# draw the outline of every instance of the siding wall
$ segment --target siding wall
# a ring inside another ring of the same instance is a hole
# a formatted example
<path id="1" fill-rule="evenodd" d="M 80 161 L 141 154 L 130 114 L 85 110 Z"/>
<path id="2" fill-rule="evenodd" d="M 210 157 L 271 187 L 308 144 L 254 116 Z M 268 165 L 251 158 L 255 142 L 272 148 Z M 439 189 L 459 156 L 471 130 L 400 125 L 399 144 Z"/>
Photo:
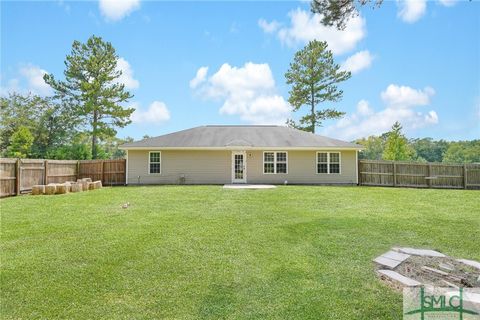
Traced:
<path id="1" fill-rule="evenodd" d="M 338 183 L 349 184 L 356 184 L 356 151 L 340 151 L 341 155 L 341 167 L 340 174 L 316 174 L 316 151 L 288 151 L 288 165 L 287 174 L 263 174 L 263 151 L 247 151 L 247 183 L 259 183 L 282 184 L 287 180 L 289 184 L 334 184 Z"/>
<path id="2" fill-rule="evenodd" d="M 148 174 L 149 151 L 140 151 L 128 150 L 128 184 L 178 184 L 181 174 L 185 175 L 185 184 L 223 184 L 231 181 L 231 151 L 183 151 L 165 150 L 161 151 L 161 174 Z"/>
<path id="3" fill-rule="evenodd" d="M 148 164 L 149 152 L 128 150 L 128 184 L 178 184 L 181 175 L 185 175 L 185 184 L 220 184 L 231 183 L 231 177 L 232 165 L 231 161 L 232 151 L 189 151 L 165 150 L 161 151 L 161 174 L 148 174 Z M 263 174 L 263 151 L 246 151 L 247 183 L 259 183 L 282 184 L 287 180 L 289 184 L 356 184 L 357 175 L 356 170 L 356 151 L 341 151 L 341 174 L 316 174 L 316 151 L 288 151 L 288 174 Z"/>

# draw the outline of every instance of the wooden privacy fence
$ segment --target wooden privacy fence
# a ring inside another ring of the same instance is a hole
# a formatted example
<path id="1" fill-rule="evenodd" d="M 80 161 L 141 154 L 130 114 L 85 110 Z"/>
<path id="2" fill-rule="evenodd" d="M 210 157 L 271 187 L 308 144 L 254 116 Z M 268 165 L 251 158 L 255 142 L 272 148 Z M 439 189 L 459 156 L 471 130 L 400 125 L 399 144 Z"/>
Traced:
<path id="1" fill-rule="evenodd" d="M 75 181 L 82 178 L 90 178 L 94 181 L 101 180 L 103 185 L 125 185 L 125 179 L 126 159 L 112 160 L 93 160 L 89 161 L 65 160 L 22 159 L 0 158 L 0 197 L 9 196 L 31 191 L 33 185 L 45 185 L 51 183 L 62 183 L 68 181 Z"/>
<path id="2" fill-rule="evenodd" d="M 359 160 L 358 167 L 359 185 L 376 186 L 411 187 L 434 188 L 456 188 L 460 189 L 475 188 L 480 188 L 480 164 L 454 164 L 432 163 L 418 163 L 408 162 L 386 161 Z"/>

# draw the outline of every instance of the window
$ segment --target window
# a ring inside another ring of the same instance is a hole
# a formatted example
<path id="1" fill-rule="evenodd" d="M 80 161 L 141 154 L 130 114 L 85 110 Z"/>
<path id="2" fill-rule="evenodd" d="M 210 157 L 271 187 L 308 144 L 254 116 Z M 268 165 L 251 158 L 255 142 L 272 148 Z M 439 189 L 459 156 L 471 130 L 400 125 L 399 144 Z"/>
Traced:
<path id="1" fill-rule="evenodd" d="M 161 153 L 158 151 L 154 151 L 156 152 L 149 152 L 149 174 L 160 174 L 161 172 Z"/>
<path id="2" fill-rule="evenodd" d="M 264 174 L 287 174 L 287 167 L 288 163 L 287 152 L 264 152 Z"/>
<path id="3" fill-rule="evenodd" d="M 275 173 L 275 156 L 274 152 L 265 152 L 264 155 L 264 173 Z"/>
<path id="4" fill-rule="evenodd" d="M 320 173 L 335 174 L 340 174 L 340 153 L 338 152 L 317 152 L 317 173 L 322 174 Z"/>
<path id="5" fill-rule="evenodd" d="M 282 173 L 286 174 L 287 172 L 287 156 L 286 152 L 277 152 L 276 155 L 276 173 Z"/>
<path id="6" fill-rule="evenodd" d="M 329 173 L 340 173 L 340 154 L 338 153 L 330 153 Z"/>
<path id="7" fill-rule="evenodd" d="M 317 173 L 328 173 L 328 153 L 317 153 Z"/>

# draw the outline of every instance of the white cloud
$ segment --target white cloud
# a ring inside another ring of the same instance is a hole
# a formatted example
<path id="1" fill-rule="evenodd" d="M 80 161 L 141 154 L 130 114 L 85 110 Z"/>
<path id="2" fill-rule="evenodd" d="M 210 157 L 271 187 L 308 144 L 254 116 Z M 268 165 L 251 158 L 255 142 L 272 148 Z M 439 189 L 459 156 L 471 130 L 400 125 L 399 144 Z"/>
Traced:
<path id="1" fill-rule="evenodd" d="M 433 89 L 428 87 L 422 91 L 405 86 L 391 85 L 380 95 L 387 106 L 378 112 L 374 110 L 366 100 L 361 100 L 357 105 L 356 111 L 339 120 L 333 125 L 327 127 L 323 130 L 323 134 L 341 139 L 351 140 L 372 135 L 379 135 L 390 130 L 391 127 L 395 121 L 399 121 L 407 131 L 413 130 L 431 125 L 437 124 L 439 120 L 437 113 L 433 110 L 424 113 L 416 111 L 415 107 L 425 106 L 430 104 L 430 98 L 434 93 Z"/>
<path id="2" fill-rule="evenodd" d="M 44 81 L 43 76 L 49 72 L 37 66 L 30 64 L 21 66 L 18 70 L 18 75 L 14 78 L 4 82 L 2 78 L 2 87 L 0 89 L 0 95 L 4 96 L 11 92 L 23 93 L 24 94 L 30 92 L 38 95 L 45 96 L 53 94 L 53 91 L 49 85 Z M 117 62 L 117 70 L 122 70 L 122 75 L 117 81 L 124 84 L 127 89 L 134 89 L 139 87 L 139 81 L 133 78 L 133 71 L 129 63 L 123 58 L 119 58 Z"/>
<path id="3" fill-rule="evenodd" d="M 339 30 L 334 27 L 326 27 L 320 22 L 321 16 L 301 9 L 297 9 L 289 12 L 290 22 L 290 26 L 286 27 L 281 27 L 273 21 L 269 23 L 263 20 L 259 21 L 260 26 L 266 33 L 276 31 L 278 37 L 283 44 L 292 47 L 296 47 L 304 44 L 314 39 L 327 42 L 330 50 L 335 54 L 341 54 L 353 50 L 359 41 L 363 39 L 366 35 L 366 23 L 364 18 L 360 16 L 351 18 L 347 23 L 345 30 Z"/>
<path id="4" fill-rule="evenodd" d="M 17 92 L 23 92 L 19 85 L 19 79 L 15 78 L 14 78 L 6 81 L 6 85 L 4 85 L 4 81 L 2 78 L 0 82 L 3 85 L 1 86 L 0 87 L 0 96 L 6 96 L 10 93 Z"/>
<path id="5" fill-rule="evenodd" d="M 208 71 L 208 67 L 200 67 L 197 72 L 195 78 L 192 79 L 189 84 L 190 84 L 190 88 L 194 89 L 195 88 L 206 80 L 206 78 Z"/>
<path id="6" fill-rule="evenodd" d="M 358 104 L 357 105 L 357 113 L 363 116 L 368 116 L 374 113 L 373 109 L 370 107 L 368 101 L 364 100 L 360 100 Z"/>
<path id="7" fill-rule="evenodd" d="M 399 12 L 398 10 L 397 16 L 401 18 L 405 22 L 409 23 L 413 23 L 417 21 L 425 14 L 426 10 L 426 0 L 396 0 L 399 7 Z"/>
<path id="8" fill-rule="evenodd" d="M 396 106 L 403 106 L 407 107 L 414 106 L 424 106 L 430 104 L 430 97 L 435 94 L 435 90 L 430 87 L 425 87 L 423 90 L 419 89 L 414 89 L 410 87 L 406 86 L 400 86 L 392 84 L 387 87 L 387 89 L 381 93 L 381 97 L 384 102 L 389 105 Z"/>
<path id="9" fill-rule="evenodd" d="M 359 72 L 370 67 L 374 58 L 367 49 L 363 51 L 360 51 L 349 57 L 342 65 L 342 69 L 344 70 L 351 71 L 353 75 L 354 74 Z"/>
<path id="10" fill-rule="evenodd" d="M 99 0 L 99 7 L 102 14 L 107 20 L 112 21 L 116 21 L 120 20 L 131 13 L 133 11 L 139 8 L 140 4 L 140 0 Z"/>
<path id="11" fill-rule="evenodd" d="M 124 84 L 126 89 L 135 89 L 139 87 L 139 81 L 133 78 L 133 70 L 130 65 L 128 61 L 121 57 L 120 57 L 117 62 L 117 70 L 121 70 L 122 71 L 122 75 L 118 78 L 118 82 Z"/>
<path id="12" fill-rule="evenodd" d="M 147 110 L 143 111 L 137 103 L 133 104 L 133 106 L 135 109 L 131 117 L 133 123 L 161 123 L 170 120 L 170 113 L 165 103 L 159 101 L 155 101 L 150 104 Z"/>
<path id="13" fill-rule="evenodd" d="M 268 22 L 264 19 L 259 19 L 258 22 L 258 24 L 262 30 L 266 33 L 273 33 L 275 32 L 279 29 L 280 25 L 281 24 L 274 20 L 270 22 Z"/>
<path id="14" fill-rule="evenodd" d="M 197 88 L 197 92 L 206 99 L 222 100 L 223 104 L 219 110 L 220 114 L 231 115 L 238 115 L 243 120 L 251 123 L 264 124 L 277 124 L 284 123 L 292 109 L 282 96 L 276 94 L 276 88 L 274 79 L 270 68 L 268 64 L 257 64 L 249 62 L 241 67 L 233 67 L 226 63 L 222 65 L 218 71 L 206 80 Z"/>
<path id="15" fill-rule="evenodd" d="M 435 111 L 431 110 L 424 116 L 425 123 L 428 124 L 437 124 L 439 119 L 437 113 Z"/>
<path id="16" fill-rule="evenodd" d="M 457 0 L 439 0 L 439 3 L 444 6 L 449 7 L 453 6 L 459 1 Z"/>
<path id="17" fill-rule="evenodd" d="M 24 77 L 28 84 L 29 90 L 33 92 L 40 95 L 47 95 L 52 93 L 51 87 L 44 81 L 43 76 L 48 73 L 46 70 L 42 69 L 37 66 L 32 65 L 28 65 L 20 68 L 20 75 Z"/>
<path id="18" fill-rule="evenodd" d="M 49 95 L 53 93 L 53 91 L 49 85 L 43 80 L 43 76 L 49 72 L 37 66 L 31 64 L 27 64 L 22 66 L 18 69 L 15 77 L 7 80 L 1 79 L 2 86 L 0 88 L 0 95 L 5 97 L 9 93 L 17 92 L 23 94 L 31 93 L 43 96 Z"/>

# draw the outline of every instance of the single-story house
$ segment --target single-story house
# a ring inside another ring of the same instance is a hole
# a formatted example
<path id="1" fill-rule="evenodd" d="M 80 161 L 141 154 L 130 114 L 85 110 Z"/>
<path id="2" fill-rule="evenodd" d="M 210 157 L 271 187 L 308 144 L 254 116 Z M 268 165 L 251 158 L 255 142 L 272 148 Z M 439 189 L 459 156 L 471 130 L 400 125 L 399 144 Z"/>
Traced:
<path id="1" fill-rule="evenodd" d="M 269 184 L 358 184 L 358 151 L 363 147 L 355 144 L 318 135 L 284 126 L 258 125 L 211 125 L 197 127 L 122 145 L 121 148 L 127 152 L 126 184 L 225 184 L 234 183 Z"/>

